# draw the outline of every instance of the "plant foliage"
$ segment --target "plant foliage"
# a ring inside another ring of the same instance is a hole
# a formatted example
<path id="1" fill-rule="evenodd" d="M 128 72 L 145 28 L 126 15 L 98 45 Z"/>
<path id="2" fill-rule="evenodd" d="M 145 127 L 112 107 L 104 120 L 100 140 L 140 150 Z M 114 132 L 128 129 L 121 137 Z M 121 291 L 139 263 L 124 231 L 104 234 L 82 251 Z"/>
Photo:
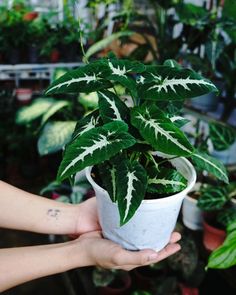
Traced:
<path id="1" fill-rule="evenodd" d="M 185 135 L 179 128 L 176 122 L 181 118 L 173 119 L 173 115 L 178 115 L 175 108 L 169 107 L 168 103 L 179 102 L 183 104 L 185 99 L 212 92 L 217 92 L 217 88 L 208 80 L 191 70 L 176 66 L 176 62 L 167 61 L 165 65 L 147 66 L 140 62 L 118 59 L 111 54 L 108 58 L 100 59 L 74 70 L 70 71 L 52 83 L 46 91 L 46 95 L 73 93 L 88 93 L 97 92 L 99 98 L 98 109 L 81 119 L 77 124 L 71 141 L 67 144 L 58 173 L 58 180 L 61 181 L 74 175 L 79 171 L 89 166 L 104 167 L 97 171 L 106 170 L 101 178 L 106 179 L 103 184 L 107 190 L 113 202 L 117 202 L 120 214 L 120 225 L 126 224 L 134 214 L 147 193 L 156 198 L 160 194 L 172 194 L 183 190 L 187 185 L 187 181 L 169 162 L 153 155 L 154 151 L 162 152 L 172 157 L 192 157 L 196 155 L 199 165 L 227 183 L 227 176 L 223 166 L 210 158 L 201 157 L 190 143 Z M 128 107 L 123 101 L 122 96 L 117 94 L 116 89 L 119 85 L 125 88 L 127 94 L 133 102 Z M 187 123 L 180 120 L 180 125 Z"/>

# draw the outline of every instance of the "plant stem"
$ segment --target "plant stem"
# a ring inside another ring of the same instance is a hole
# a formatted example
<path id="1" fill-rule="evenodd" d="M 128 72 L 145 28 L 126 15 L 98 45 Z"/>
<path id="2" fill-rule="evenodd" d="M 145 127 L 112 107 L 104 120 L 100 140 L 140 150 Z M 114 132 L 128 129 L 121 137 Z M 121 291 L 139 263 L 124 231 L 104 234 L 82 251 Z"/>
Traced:
<path id="1" fill-rule="evenodd" d="M 83 61 L 87 64 L 89 63 L 88 58 L 86 56 L 83 43 L 82 32 L 81 26 L 80 17 L 78 19 L 80 34 L 79 32 L 80 36 L 80 44 L 83 56 Z"/>

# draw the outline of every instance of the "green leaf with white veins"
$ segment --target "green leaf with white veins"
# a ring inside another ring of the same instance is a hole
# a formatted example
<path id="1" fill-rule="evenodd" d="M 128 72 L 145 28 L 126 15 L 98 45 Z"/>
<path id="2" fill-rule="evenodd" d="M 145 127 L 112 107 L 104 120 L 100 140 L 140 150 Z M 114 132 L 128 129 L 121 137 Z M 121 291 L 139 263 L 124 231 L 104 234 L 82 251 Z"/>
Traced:
<path id="1" fill-rule="evenodd" d="M 222 209 L 222 208 L 229 199 L 228 197 L 228 193 L 226 187 L 217 187 L 209 185 L 205 186 L 207 187 L 203 187 L 200 191 L 200 195 L 201 194 L 197 204 L 202 210 L 207 211 L 213 211 Z"/>
<path id="2" fill-rule="evenodd" d="M 181 156 L 185 156 L 189 155 L 193 152 L 193 148 L 184 134 L 171 120 L 165 117 L 165 114 L 154 105 L 144 105 L 140 107 L 134 107 L 131 112 L 131 121 L 132 125 L 136 127 L 139 131 L 142 136 L 155 150 L 171 155 Z"/>
<path id="3" fill-rule="evenodd" d="M 204 78 L 200 75 L 193 71 L 189 69 L 178 69 L 174 67 L 162 66 L 148 66 L 145 72 L 141 74 L 137 81 L 139 85 L 138 88 L 138 93 L 142 99 L 159 100 L 181 100 L 194 97 L 205 94 L 211 92 L 218 92 L 216 86 L 210 81 Z"/>
<path id="4" fill-rule="evenodd" d="M 124 122 L 118 121 L 106 124 L 101 127 L 97 127 L 90 130 L 86 132 L 69 144 L 66 148 L 63 159 L 59 168 L 58 175 L 58 179 L 62 181 L 72 175 L 86 167 L 98 164 L 103 162 L 109 159 L 118 153 L 122 150 L 127 148 L 135 144 L 135 140 L 132 136 L 127 133 L 129 127 Z"/>
<path id="5" fill-rule="evenodd" d="M 80 136 L 84 133 L 96 127 L 100 126 L 100 118 L 98 110 L 95 110 L 82 118 L 82 119 L 77 122 L 74 132 L 72 136 L 72 140 L 73 140 Z"/>
<path id="6" fill-rule="evenodd" d="M 204 170 L 210 173 L 219 179 L 227 183 L 229 182 L 227 173 L 226 169 L 222 163 L 221 162 L 205 153 L 203 153 L 197 150 L 195 150 L 191 157 L 191 159 L 193 163 L 196 167 L 202 171 Z"/>
<path id="7" fill-rule="evenodd" d="M 115 94 L 107 90 L 108 91 L 104 90 L 100 92 L 98 92 L 99 96 L 99 111 L 104 123 L 110 122 L 114 120 L 126 121 L 129 113 L 129 110 L 125 103 L 121 101 L 121 99 Z"/>
<path id="8" fill-rule="evenodd" d="M 152 167 L 148 172 L 148 184 L 147 191 L 151 193 L 157 193 L 161 194 L 176 193 L 181 191 L 187 187 L 187 181 L 176 169 L 161 168 L 159 172 L 155 167 Z"/>
<path id="9" fill-rule="evenodd" d="M 112 85 L 102 77 L 106 76 L 109 69 L 106 62 L 104 60 L 100 60 L 78 68 L 79 69 L 72 70 L 66 73 L 66 74 L 59 78 L 50 85 L 45 92 L 46 95 L 52 94 L 63 93 L 77 93 L 81 92 L 84 93 L 97 91 L 101 89 L 108 88 Z"/>
<path id="10" fill-rule="evenodd" d="M 125 158 L 122 162 L 117 165 L 117 199 L 120 216 L 120 225 L 123 225 L 129 221 L 132 217 L 141 203 L 144 198 L 146 190 L 147 184 L 147 177 L 146 172 L 142 165 L 136 161 L 131 163 Z"/>
<path id="11" fill-rule="evenodd" d="M 209 122 L 209 134 L 214 147 L 216 150 L 221 151 L 226 150 L 231 145 L 235 142 L 236 138 L 236 132 L 232 127 L 228 126 L 215 122 L 211 122 L 210 124 Z"/>
<path id="12" fill-rule="evenodd" d="M 136 93 L 136 84 L 134 79 L 132 78 L 131 74 L 134 73 L 142 73 L 145 69 L 145 67 L 142 63 L 134 61 L 126 60 L 112 59 L 108 59 L 107 61 L 110 72 L 108 76 L 103 78 L 105 78 L 118 82 L 122 85 L 126 87 L 131 91 Z"/>

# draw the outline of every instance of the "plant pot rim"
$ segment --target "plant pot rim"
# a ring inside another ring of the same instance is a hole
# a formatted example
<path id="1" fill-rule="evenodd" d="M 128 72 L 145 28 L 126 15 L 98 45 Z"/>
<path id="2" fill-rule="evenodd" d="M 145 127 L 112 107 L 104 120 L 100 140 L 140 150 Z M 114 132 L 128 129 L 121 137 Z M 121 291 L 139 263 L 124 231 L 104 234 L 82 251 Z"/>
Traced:
<path id="1" fill-rule="evenodd" d="M 204 219 L 203 221 L 203 225 L 206 230 L 218 235 L 226 235 L 226 231 L 222 229 L 217 228 L 211 225 Z"/>
<path id="2" fill-rule="evenodd" d="M 181 157 L 174 159 L 170 160 L 174 167 L 176 162 L 182 161 L 187 169 L 189 170 L 189 174 L 191 174 L 191 176 L 188 180 L 188 184 L 186 188 L 183 190 L 177 193 L 170 196 L 159 199 L 143 200 L 142 203 L 145 204 L 162 203 L 167 201 L 165 200 L 170 200 L 174 198 L 182 197 L 182 195 L 187 195 L 191 190 L 193 187 L 196 181 L 197 175 L 196 177 L 196 172 L 193 166 L 190 162 L 190 161 L 185 158 Z M 91 171 L 93 166 L 91 166 L 85 168 L 86 176 L 88 180 L 92 185 L 94 187 L 95 187 L 100 190 L 106 191 L 106 190 L 98 185 L 91 176 Z"/>

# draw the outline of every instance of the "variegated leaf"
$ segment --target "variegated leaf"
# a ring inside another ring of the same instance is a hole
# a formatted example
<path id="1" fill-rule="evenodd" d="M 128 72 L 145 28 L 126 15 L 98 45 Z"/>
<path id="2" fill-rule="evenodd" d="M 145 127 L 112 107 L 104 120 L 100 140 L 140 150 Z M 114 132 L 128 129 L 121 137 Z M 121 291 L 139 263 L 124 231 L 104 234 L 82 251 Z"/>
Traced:
<path id="1" fill-rule="evenodd" d="M 178 171 L 174 169 L 164 168 L 160 168 L 160 172 L 154 167 L 152 167 L 148 172 L 148 184 L 147 191 L 151 193 L 166 194 L 172 193 L 176 193 L 181 191 L 187 187 L 187 181 Z"/>
<path id="2" fill-rule="evenodd" d="M 183 67 L 175 60 L 171 59 L 167 59 L 167 61 L 166 59 L 163 65 L 166 66 L 174 68 L 180 69 Z"/>
<path id="3" fill-rule="evenodd" d="M 116 122 L 108 123 L 101 127 L 97 127 L 90 130 L 86 132 L 67 146 L 64 155 L 63 159 L 59 168 L 58 175 L 58 179 L 62 180 L 89 166 L 95 165 L 109 159 L 121 151 L 135 144 L 135 140 L 132 136 L 127 133 L 128 127 L 124 122 L 118 121 L 114 121 Z"/>
<path id="4" fill-rule="evenodd" d="M 44 113 L 42 117 L 41 124 L 41 125 L 45 124 L 46 121 L 52 116 L 60 110 L 65 107 L 69 106 L 70 103 L 68 101 L 62 100 L 58 100 L 60 101 L 55 101 L 47 111 L 47 112 Z"/>
<path id="5" fill-rule="evenodd" d="M 223 125 L 223 124 L 216 122 L 214 122 L 209 123 L 209 134 L 215 150 L 222 151 L 227 149 L 231 145 L 235 142 L 236 138 L 236 132 L 232 127 Z"/>
<path id="6" fill-rule="evenodd" d="M 133 125 L 137 128 L 144 139 L 156 150 L 167 154 L 179 156 L 183 156 L 190 155 L 194 149 L 182 131 L 172 123 L 170 119 L 166 118 L 164 113 L 155 106 L 153 105 L 145 105 L 140 107 L 134 107 L 131 112 L 131 121 Z"/>
<path id="7" fill-rule="evenodd" d="M 195 166 L 202 171 L 204 170 L 210 173 L 216 177 L 217 178 L 225 182 L 226 183 L 228 183 L 228 177 L 226 169 L 222 163 L 221 162 L 205 153 L 195 150 L 193 156 L 192 154 L 191 159 Z"/>
<path id="8" fill-rule="evenodd" d="M 103 183 L 104 188 L 106 189 L 113 203 L 117 201 L 117 168 L 114 162 L 112 161 L 106 161 L 106 162 L 99 165 L 98 164 L 99 174 L 101 179 L 104 180 Z"/>
<path id="9" fill-rule="evenodd" d="M 100 92 L 99 93 L 99 110 L 101 118 L 102 118 L 104 123 L 110 122 L 114 120 L 125 121 L 127 120 L 129 114 L 129 110 L 125 103 L 121 101 L 121 99 L 115 94 L 107 90 L 108 91 L 104 90 Z"/>
<path id="10" fill-rule="evenodd" d="M 183 117 L 179 116 L 172 116 L 168 118 L 171 120 L 172 124 L 173 123 L 179 128 L 183 127 L 185 125 L 191 121 Z"/>
<path id="11" fill-rule="evenodd" d="M 52 94 L 63 93 L 76 93 L 83 92 L 81 93 L 92 92 L 97 91 L 101 89 L 108 88 L 112 85 L 109 82 L 103 78 L 107 76 L 109 69 L 105 60 L 100 60 L 78 68 L 79 69 L 72 70 L 66 73 L 66 74 L 59 78 L 50 85 L 45 92 L 46 95 Z"/>
<path id="12" fill-rule="evenodd" d="M 229 224 L 236 220 L 236 208 L 234 207 L 229 208 L 231 207 L 227 208 L 225 208 L 221 211 L 219 213 L 217 217 L 217 222 L 218 222 L 226 228 Z"/>
<path id="13" fill-rule="evenodd" d="M 118 82 L 122 85 L 126 87 L 132 92 L 136 95 L 136 85 L 135 81 L 132 77 L 131 73 L 140 73 L 144 71 L 145 67 L 142 63 L 135 61 L 115 59 L 113 58 L 107 60 L 108 65 L 110 70 L 110 75 L 104 78 Z"/>
<path id="14" fill-rule="evenodd" d="M 202 188 L 200 192 L 200 198 L 198 199 L 198 203 L 197 203 L 200 208 L 205 211 L 209 211 L 220 210 L 225 205 L 228 200 L 228 196 L 226 187 L 217 187 L 209 185 L 206 185 L 208 186 Z"/>
<path id="15" fill-rule="evenodd" d="M 117 199 L 120 216 L 120 225 L 123 225 L 129 221 L 135 213 L 137 209 L 140 205 L 145 195 L 147 184 L 147 179 L 146 170 L 136 161 L 132 163 L 125 159 L 117 166 Z"/>
<path id="16" fill-rule="evenodd" d="M 87 115 L 77 122 L 74 132 L 72 136 L 72 140 L 73 140 L 80 136 L 84 133 L 100 125 L 99 118 L 100 120 L 99 112 L 100 111 L 96 110 Z"/>
<path id="17" fill-rule="evenodd" d="M 183 100 L 187 98 L 191 98 L 211 92 L 216 92 L 218 91 L 215 85 L 211 82 L 195 72 L 189 69 L 178 69 L 174 67 L 162 66 L 149 66 L 144 73 L 141 74 L 138 81 L 139 83 L 138 92 L 141 98 L 145 99 L 158 100 Z"/>
<path id="18" fill-rule="evenodd" d="M 70 140 L 75 127 L 76 122 L 70 121 L 62 122 L 64 121 L 57 121 L 53 122 L 48 122 L 44 127 L 40 135 L 37 145 L 39 154 L 43 156 L 49 154 L 54 153 L 62 149 Z"/>
<path id="19" fill-rule="evenodd" d="M 56 100 L 52 98 L 38 98 L 34 100 L 31 105 L 20 108 L 17 112 L 16 117 L 16 123 L 19 124 L 27 124 L 36 119 L 40 117 L 46 113 L 51 106 L 55 103 L 56 103 Z"/>

